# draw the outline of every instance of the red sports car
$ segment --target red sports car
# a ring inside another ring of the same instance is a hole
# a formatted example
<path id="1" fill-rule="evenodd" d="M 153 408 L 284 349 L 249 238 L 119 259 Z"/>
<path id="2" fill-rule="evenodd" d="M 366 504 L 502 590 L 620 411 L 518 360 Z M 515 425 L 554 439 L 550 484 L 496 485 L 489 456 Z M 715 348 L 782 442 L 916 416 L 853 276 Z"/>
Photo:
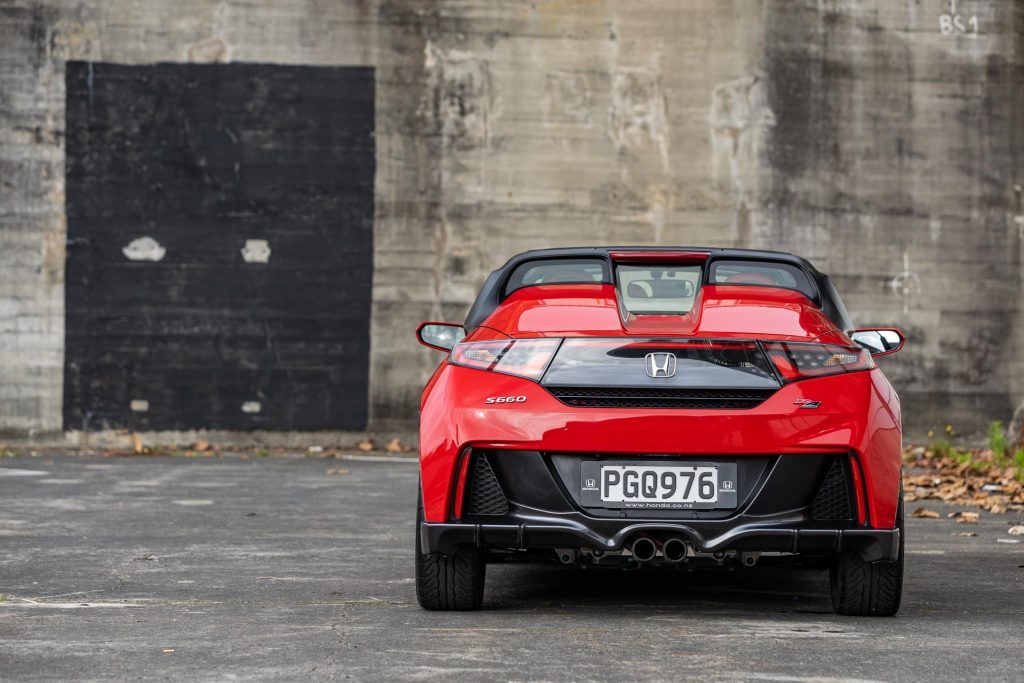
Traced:
<path id="1" fill-rule="evenodd" d="M 770 557 L 797 556 L 830 564 L 832 605 L 838 613 L 856 615 L 893 615 L 900 606 L 903 571 L 904 516 L 901 489 L 901 417 L 898 397 L 872 357 L 898 351 L 905 340 L 896 328 L 855 329 L 830 279 L 802 258 L 785 253 L 730 249 L 609 247 L 538 250 L 516 255 L 487 278 L 463 325 L 424 322 L 416 334 L 423 344 L 449 353 L 426 385 L 421 404 L 420 449 L 421 494 L 416 541 L 416 584 L 419 603 L 426 609 L 476 610 L 482 603 L 486 564 L 492 561 L 542 561 L 625 568 L 659 564 L 681 567 L 752 566 Z"/>

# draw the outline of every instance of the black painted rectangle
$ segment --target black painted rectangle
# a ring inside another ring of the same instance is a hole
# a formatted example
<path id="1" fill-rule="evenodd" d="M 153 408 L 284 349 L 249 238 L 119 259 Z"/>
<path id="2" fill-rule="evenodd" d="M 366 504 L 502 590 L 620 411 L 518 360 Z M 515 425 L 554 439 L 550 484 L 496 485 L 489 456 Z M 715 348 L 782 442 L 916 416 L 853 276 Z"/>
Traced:
<path id="1" fill-rule="evenodd" d="M 372 68 L 232 64 L 210 65 L 164 64 L 133 66 L 69 61 L 67 65 L 67 246 L 64 428 L 90 430 L 121 428 L 148 430 L 203 428 L 297 430 L 365 428 L 367 416 L 370 302 L 373 270 L 374 76 Z M 135 240 L 148 236 L 160 246 L 147 254 L 160 260 L 132 260 L 123 250 Z M 241 253 L 248 240 L 266 240 L 271 250 L 267 263 L 247 262 Z"/>

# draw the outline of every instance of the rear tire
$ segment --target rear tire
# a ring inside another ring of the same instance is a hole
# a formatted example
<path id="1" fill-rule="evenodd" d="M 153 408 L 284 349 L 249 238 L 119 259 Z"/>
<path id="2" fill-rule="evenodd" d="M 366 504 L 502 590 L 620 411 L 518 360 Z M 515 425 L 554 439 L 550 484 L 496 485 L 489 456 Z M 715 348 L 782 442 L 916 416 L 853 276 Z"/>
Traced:
<path id="1" fill-rule="evenodd" d="M 422 499 L 418 504 L 415 546 L 416 596 L 420 607 L 429 610 L 459 611 L 478 610 L 482 607 L 486 565 L 481 550 L 471 547 L 461 547 L 453 555 L 423 554 L 420 531 L 423 518 Z"/>
<path id="2" fill-rule="evenodd" d="M 836 558 L 830 571 L 831 597 L 834 611 L 839 614 L 855 616 L 891 616 L 897 613 L 901 603 L 904 569 L 904 506 L 901 493 L 896 522 L 896 527 L 900 532 L 898 560 L 892 561 L 867 562 L 857 552 L 842 552 Z"/>

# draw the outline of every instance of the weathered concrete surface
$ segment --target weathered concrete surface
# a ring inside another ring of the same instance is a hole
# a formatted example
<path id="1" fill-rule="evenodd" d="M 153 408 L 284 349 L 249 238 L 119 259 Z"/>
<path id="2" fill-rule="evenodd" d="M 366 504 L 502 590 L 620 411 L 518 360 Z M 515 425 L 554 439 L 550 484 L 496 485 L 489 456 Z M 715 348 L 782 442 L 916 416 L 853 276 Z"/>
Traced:
<path id="1" fill-rule="evenodd" d="M 781 248 L 804 254 L 834 275 L 858 324 L 899 324 L 911 334 L 907 350 L 885 364 L 904 399 L 906 425 L 914 430 L 951 422 L 962 432 L 1009 414 L 1024 394 L 1024 299 L 1021 295 L 1022 171 L 1024 96 L 1024 7 L 1013 0 L 796 1 L 764 0 L 483 2 L 474 0 L 366 0 L 362 2 L 188 0 L 174 4 L 13 0 L 0 9 L 0 411 L 0 429 L 21 434 L 62 430 L 64 202 L 64 62 L 72 59 L 134 64 L 173 61 L 373 65 L 376 69 L 376 208 L 370 404 L 371 427 L 388 428 L 414 419 L 419 390 L 438 356 L 413 344 L 411 330 L 422 318 L 460 319 L 486 273 L 514 252 L 529 248 L 590 243 L 670 243 Z"/>
<path id="2" fill-rule="evenodd" d="M 560 568 L 489 566 L 484 612 L 463 614 L 427 613 L 415 606 L 411 549 L 417 468 L 411 463 L 267 459 L 257 461 L 57 457 L 5 459 L 0 465 L 0 548 L 0 669 L 5 680 L 221 679 L 225 678 L 403 680 L 437 677 L 459 680 L 616 680 L 687 678 L 726 680 L 1021 680 L 1018 635 L 1024 627 L 1024 544 L 1003 544 L 1011 517 L 984 515 L 976 527 L 950 521 L 909 519 L 907 580 L 904 607 L 895 619 L 841 618 L 831 614 L 824 571 L 760 567 L 737 573 L 586 573 Z M 974 530 L 976 538 L 951 535 Z M 349 474 L 325 474 L 344 467 Z"/>
<path id="3" fill-rule="evenodd" d="M 420 109 L 439 139 L 430 140 L 429 190 L 440 198 L 418 251 L 394 265 L 379 263 L 376 329 L 411 328 L 417 316 L 459 319 L 485 273 L 514 252 L 533 247 L 601 243 L 703 244 L 785 249 L 806 255 L 834 276 L 858 324 L 899 324 L 911 336 L 907 350 L 885 364 L 904 399 L 906 425 L 914 431 L 949 422 L 962 431 L 979 428 L 989 419 L 1008 419 L 1015 399 L 1021 398 L 1024 357 L 1010 330 L 1021 311 L 1021 161 L 1024 142 L 1016 124 L 1024 114 L 1024 8 L 1015 2 L 957 2 L 953 18 L 948 0 L 928 2 L 558 2 L 527 4 L 443 3 L 422 44 L 431 85 Z M 380 417 L 415 399 L 398 379 L 412 374 L 413 362 L 402 358 L 402 337 L 391 337 L 378 346 L 373 410 Z M 423 350 L 416 360 L 423 378 L 437 358 Z M 433 289 L 415 287 L 432 276 Z"/>

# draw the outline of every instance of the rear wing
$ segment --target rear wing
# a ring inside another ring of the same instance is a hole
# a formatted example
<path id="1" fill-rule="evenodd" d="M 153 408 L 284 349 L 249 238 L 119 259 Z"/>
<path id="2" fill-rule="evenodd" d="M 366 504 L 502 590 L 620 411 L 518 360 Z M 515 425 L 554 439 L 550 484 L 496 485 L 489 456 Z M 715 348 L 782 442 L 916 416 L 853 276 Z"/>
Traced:
<path id="1" fill-rule="evenodd" d="M 844 305 L 828 276 L 820 272 L 807 260 L 789 253 L 756 250 L 675 247 L 579 247 L 528 251 L 514 256 L 487 277 L 463 324 L 468 333 L 483 323 L 512 291 L 529 285 L 523 282 L 523 274 L 531 265 L 553 260 L 579 260 L 581 264 L 592 263 L 596 266 L 586 270 L 586 278 L 574 283 L 615 284 L 615 263 L 643 261 L 650 262 L 702 262 L 706 264 L 703 271 L 704 284 L 712 284 L 708 280 L 713 264 L 718 261 L 762 262 L 766 264 L 783 264 L 798 269 L 806 278 L 806 287 L 793 288 L 803 293 L 840 329 L 847 332 L 854 329 Z"/>

